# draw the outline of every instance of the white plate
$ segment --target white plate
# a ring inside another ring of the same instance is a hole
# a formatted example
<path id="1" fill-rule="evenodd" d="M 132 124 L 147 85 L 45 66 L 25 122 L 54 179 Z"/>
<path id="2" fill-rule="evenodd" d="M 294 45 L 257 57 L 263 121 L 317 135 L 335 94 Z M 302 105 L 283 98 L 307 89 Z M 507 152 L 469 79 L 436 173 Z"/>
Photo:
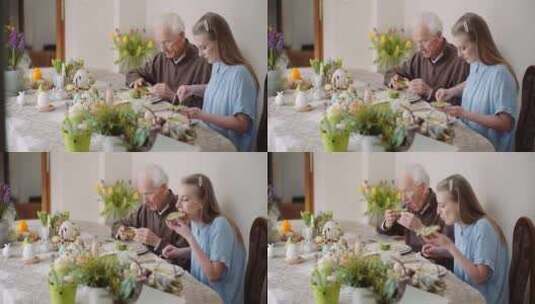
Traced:
<path id="1" fill-rule="evenodd" d="M 382 243 L 383 244 L 388 244 L 390 245 L 390 249 L 386 250 L 382 250 L 380 247 L 381 243 L 379 242 L 372 243 L 365 246 L 366 251 L 370 253 L 378 253 L 391 252 L 395 252 L 400 254 L 404 253 L 409 252 L 411 251 L 411 247 L 401 242 L 391 242 L 387 241 Z"/>
<path id="2" fill-rule="evenodd" d="M 439 277 L 441 277 L 447 274 L 448 270 L 444 267 L 443 266 L 426 261 L 421 261 L 423 262 L 416 262 L 408 263 L 404 264 L 404 266 L 417 272 L 420 272 L 429 275 L 436 275 Z"/>

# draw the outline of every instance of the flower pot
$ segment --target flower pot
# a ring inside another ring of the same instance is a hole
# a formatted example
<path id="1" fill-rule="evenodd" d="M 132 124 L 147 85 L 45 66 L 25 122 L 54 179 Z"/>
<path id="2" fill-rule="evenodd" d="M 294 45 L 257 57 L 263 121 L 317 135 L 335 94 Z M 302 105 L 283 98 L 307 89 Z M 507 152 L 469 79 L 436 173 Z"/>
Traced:
<path id="1" fill-rule="evenodd" d="M 63 140 L 66 151 L 71 152 L 89 152 L 90 148 L 91 140 L 91 132 L 76 134 L 69 134 L 63 131 Z"/>
<path id="2" fill-rule="evenodd" d="M 321 133 L 321 137 L 323 144 L 325 152 L 347 152 L 347 149 L 349 141 L 350 134 L 347 132 L 334 133 L 334 134 L 322 131 Z"/>
<path id="3" fill-rule="evenodd" d="M 278 69 L 274 70 L 269 70 L 268 73 L 268 81 L 267 90 L 268 96 L 274 96 L 281 89 L 282 85 L 282 71 Z"/>
<path id="4" fill-rule="evenodd" d="M 359 139 L 361 148 L 361 152 L 383 152 L 385 151 L 384 147 L 380 146 L 381 142 L 379 136 L 373 135 L 374 136 L 368 135 L 359 135 Z"/>
<path id="5" fill-rule="evenodd" d="M 5 92 L 6 96 L 16 96 L 23 88 L 23 75 L 21 71 L 19 70 L 13 70 L 9 71 L 5 71 L 4 74 Z"/>
<path id="6" fill-rule="evenodd" d="M 308 241 L 312 241 L 314 237 L 314 228 L 312 227 L 308 227 L 308 226 L 303 229 L 303 235 L 304 239 Z"/>
<path id="7" fill-rule="evenodd" d="M 317 286 L 312 286 L 311 285 L 313 294 L 314 302 L 316 304 L 335 304 L 339 303 L 340 290 L 341 286 L 340 284 L 333 284 L 329 286 L 324 288 L 321 288 Z"/>
<path id="8" fill-rule="evenodd" d="M 107 136 L 101 135 L 102 149 L 103 152 L 125 152 L 127 151 L 126 147 L 123 142 L 122 138 L 119 136 Z"/>
<path id="9" fill-rule="evenodd" d="M 49 287 L 50 299 L 51 304 L 75 304 L 77 285 L 73 284 L 65 284 L 62 286 L 56 286 L 49 283 Z"/>
<path id="10" fill-rule="evenodd" d="M 105 288 L 97 288 L 87 287 L 87 294 L 88 304 L 113 304 L 113 298 L 109 291 Z"/>
<path id="11" fill-rule="evenodd" d="M 373 291 L 371 289 L 367 288 L 351 288 L 351 294 L 352 304 L 375 304 L 375 300 Z"/>
<path id="12" fill-rule="evenodd" d="M 9 225 L 8 221 L 4 220 L 0 220 L 0 246 L 4 247 L 2 246 L 7 243 L 8 243 L 9 229 Z"/>

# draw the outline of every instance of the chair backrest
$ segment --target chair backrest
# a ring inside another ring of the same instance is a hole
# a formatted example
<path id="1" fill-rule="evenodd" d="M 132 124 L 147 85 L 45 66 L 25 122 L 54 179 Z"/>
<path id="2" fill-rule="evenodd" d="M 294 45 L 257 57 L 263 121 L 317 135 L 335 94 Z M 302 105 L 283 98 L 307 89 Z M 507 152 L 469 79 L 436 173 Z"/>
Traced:
<path id="1" fill-rule="evenodd" d="M 524 77 L 522 87 L 522 102 L 515 139 L 515 150 L 519 152 L 528 152 L 535 151 L 535 66 L 530 66 L 527 70 Z"/>
<path id="2" fill-rule="evenodd" d="M 244 285 L 245 296 L 244 303 L 261 303 L 263 284 L 267 277 L 267 219 L 258 216 L 253 222 L 250 233 L 249 246 L 249 254 L 245 279 L 245 287 Z"/>
<path id="3" fill-rule="evenodd" d="M 510 300 L 510 304 L 525 304 L 523 303 L 535 304 L 535 228 L 531 220 L 526 217 L 522 217 L 517 222 L 514 229 L 513 238 L 512 256 L 509 274 Z M 528 290 L 528 282 L 530 282 L 529 293 Z M 527 295 L 529 302 L 525 301 Z"/>
<path id="4" fill-rule="evenodd" d="M 256 151 L 261 152 L 267 152 L 267 117 L 268 105 L 267 82 L 267 76 L 266 76 L 264 84 L 263 102 L 259 125 L 257 134 Z"/>

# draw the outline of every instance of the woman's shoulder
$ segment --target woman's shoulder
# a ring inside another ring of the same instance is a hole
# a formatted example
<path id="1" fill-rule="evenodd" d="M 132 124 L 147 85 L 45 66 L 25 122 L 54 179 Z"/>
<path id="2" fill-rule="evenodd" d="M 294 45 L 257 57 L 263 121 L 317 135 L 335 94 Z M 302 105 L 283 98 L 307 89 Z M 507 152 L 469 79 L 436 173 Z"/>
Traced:
<path id="1" fill-rule="evenodd" d="M 220 215 L 213 219 L 211 226 L 215 230 L 223 230 L 230 229 L 231 227 L 229 222 L 225 216 Z"/>

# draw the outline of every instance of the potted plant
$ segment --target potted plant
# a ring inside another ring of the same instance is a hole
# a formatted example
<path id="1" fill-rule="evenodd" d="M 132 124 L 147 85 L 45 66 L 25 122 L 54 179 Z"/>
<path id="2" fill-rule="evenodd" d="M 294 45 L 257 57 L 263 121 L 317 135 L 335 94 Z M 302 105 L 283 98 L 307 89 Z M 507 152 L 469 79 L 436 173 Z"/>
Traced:
<path id="1" fill-rule="evenodd" d="M 380 32 L 375 28 L 369 35 L 371 47 L 375 52 L 375 58 L 374 63 L 377 64 L 378 72 L 385 74 L 384 73 L 398 65 L 412 53 L 413 45 L 410 39 L 406 37 L 403 29 L 400 30 L 392 28 L 385 32 Z"/>
<path id="2" fill-rule="evenodd" d="M 62 121 L 62 135 L 64 143 L 65 150 L 69 152 L 89 152 L 90 148 L 92 132 L 87 122 L 82 114 L 74 115 L 69 115 Z"/>
<path id="3" fill-rule="evenodd" d="M 315 219 L 314 214 L 309 211 L 302 211 L 300 214 L 305 226 L 304 233 L 303 233 L 305 241 L 308 241 L 313 240 L 314 236 Z"/>
<path id="4" fill-rule="evenodd" d="M 134 209 L 139 205 L 139 193 L 134 189 L 130 183 L 123 180 L 120 180 L 111 185 L 107 185 L 102 181 L 98 181 L 96 188 L 97 193 L 104 206 L 100 214 L 105 217 L 106 223 L 110 225 L 117 220 L 125 217 Z"/>
<path id="5" fill-rule="evenodd" d="M 6 47 L 6 51 L 8 56 L 7 61 L 7 68 L 4 72 L 5 82 L 5 91 L 8 96 L 16 96 L 23 87 L 23 73 L 20 69 L 20 64 L 25 54 L 25 38 L 23 33 L 18 32 L 14 26 L 6 25 L 5 28 L 5 34 L 7 38 Z"/>
<path id="6" fill-rule="evenodd" d="M 313 270 L 311 276 L 311 286 L 315 304 L 331 304 L 339 302 L 341 283 L 341 279 L 337 269 L 338 265 L 333 259 L 327 258 L 323 258 Z"/>
<path id="7" fill-rule="evenodd" d="M 383 221 L 384 213 L 387 209 L 401 209 L 401 198 L 400 193 L 393 182 L 382 181 L 375 185 L 369 185 L 368 181 L 364 181 L 360 188 L 363 198 L 366 203 L 366 211 L 365 213 L 368 218 L 368 223 L 377 228 Z"/>
<path id="8" fill-rule="evenodd" d="M 51 304 L 73 304 L 75 303 L 77 287 L 78 286 L 75 273 L 76 266 L 74 260 L 66 257 L 57 258 L 51 267 L 48 276 L 48 282 Z"/>
<path id="9" fill-rule="evenodd" d="M 377 256 L 365 256 L 360 252 L 356 252 L 345 256 L 341 259 L 339 269 L 341 280 L 343 284 L 352 288 L 352 304 L 372 304 L 376 303 L 387 304 L 399 302 L 404 292 L 407 281 L 405 276 L 400 272 L 393 271 L 392 265 L 382 262 L 381 258 Z"/>
<path id="10" fill-rule="evenodd" d="M 268 96 L 274 96 L 276 92 L 278 92 L 282 86 L 282 76 L 284 67 L 282 65 L 281 57 L 283 52 L 284 44 L 284 39 L 283 34 L 278 32 L 271 28 L 269 28 L 268 31 L 268 86 Z"/>
<path id="11" fill-rule="evenodd" d="M 100 135 L 102 139 L 104 152 L 117 152 L 126 151 L 126 147 L 122 137 L 127 129 L 137 125 L 137 113 L 132 108 L 130 104 L 111 105 L 104 102 L 97 102 L 91 107 L 89 120 L 92 129 L 95 133 Z"/>
<path id="12" fill-rule="evenodd" d="M 348 145 L 352 127 L 352 122 L 349 118 L 348 113 L 344 111 L 342 107 L 338 102 L 329 107 L 326 114 L 320 122 L 320 127 L 321 137 L 325 152 L 346 152 Z"/>
<path id="13" fill-rule="evenodd" d="M 11 190 L 8 184 L 0 184 L 0 246 L 2 246 L 9 241 L 9 229 L 11 225 L 15 218 L 16 213 L 13 205 L 11 201 Z"/>
<path id="14" fill-rule="evenodd" d="M 125 74 L 129 71 L 140 67 L 148 61 L 154 54 L 156 49 L 153 41 L 146 37 L 146 30 L 131 29 L 128 33 L 123 33 L 117 28 L 112 35 L 113 48 L 117 51 L 117 59 L 114 63 L 119 65 L 119 72 Z"/>

